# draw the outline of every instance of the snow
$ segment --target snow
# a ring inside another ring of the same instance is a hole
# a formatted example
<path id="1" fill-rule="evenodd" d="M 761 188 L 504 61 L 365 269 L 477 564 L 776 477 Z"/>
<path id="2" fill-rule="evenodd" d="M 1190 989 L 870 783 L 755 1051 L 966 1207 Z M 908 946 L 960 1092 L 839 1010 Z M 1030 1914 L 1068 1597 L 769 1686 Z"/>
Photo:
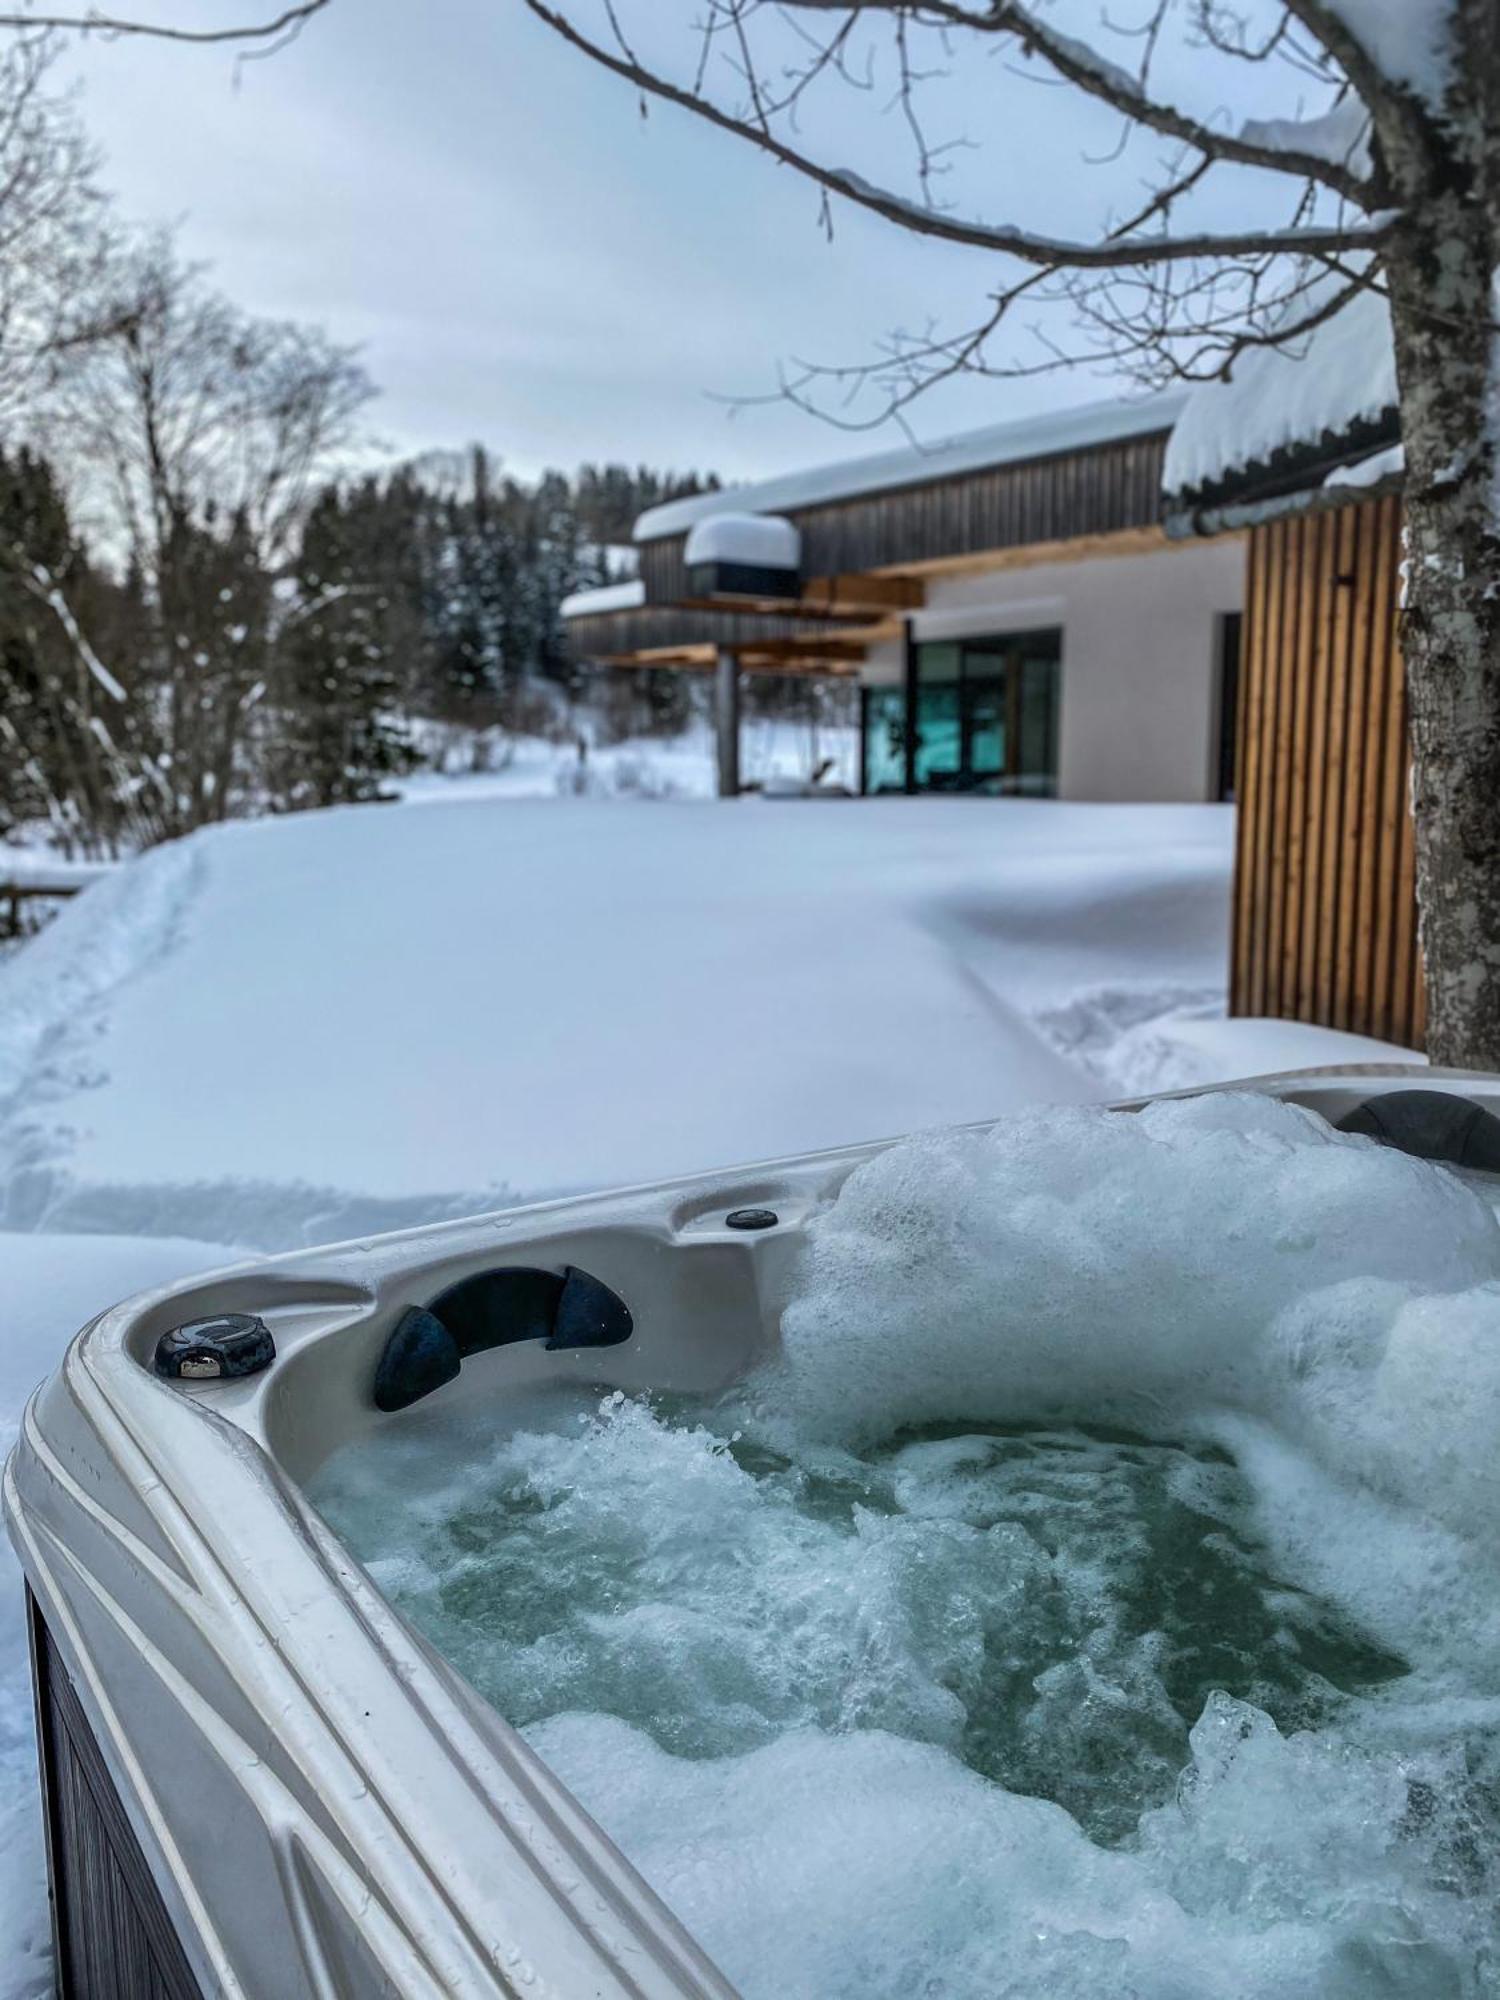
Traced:
<path id="1" fill-rule="evenodd" d="M 702 518 L 693 525 L 685 541 L 684 560 L 688 566 L 717 562 L 797 571 L 801 561 L 801 533 L 793 523 L 780 516 L 742 512 L 726 512 Z"/>
<path id="2" fill-rule="evenodd" d="M 363 807 L 218 828 L 153 852 L 74 904 L 4 972 L 5 1038 L 0 1043 L 0 1225 L 157 1228 L 265 1245 L 393 1224 L 425 1202 L 485 1208 L 515 1198 L 660 1176 L 978 1116 L 1028 1098 L 1074 1099 L 1097 1091 L 1024 1012 L 1117 969 L 1122 951 L 1154 981 L 1197 990 L 1221 977 L 1232 815 L 1218 808 L 1120 808 L 958 800 L 666 802 L 431 799 L 420 812 Z"/>
<path id="3" fill-rule="evenodd" d="M 77 1325 L 117 1297 L 196 1266 L 540 1197 L 993 1115 L 1029 1101 L 1084 1102 L 1130 1089 L 1128 1036 L 1153 1078 L 1168 1073 L 1150 1024 L 1191 1019 L 1199 1074 L 1253 1072 L 1270 1045 L 1208 1015 L 1222 1010 L 1233 814 L 1221 808 L 936 799 L 709 801 L 712 743 L 703 729 L 682 740 L 592 750 L 522 739 L 502 771 L 407 780 L 406 801 L 210 829 L 109 872 L 0 965 L 0 1421 L 13 1430 L 27 1386 L 52 1367 Z M 0 1630 L 0 1936 L 25 1940 L 0 1969 L 2 2000 L 41 1991 L 43 1914 L 30 1790 L 29 1711 L 14 1592 L 0 1591 L 10 1622 Z M 747 754 L 806 774 L 810 733 L 778 723 Z M 1338 1046 L 1297 1030 L 1299 1058 Z M 850 767 L 850 733 L 819 732 Z"/>
<path id="4" fill-rule="evenodd" d="M 1053 50 L 1065 62 L 1092 75 L 1106 90 L 1126 99 L 1136 98 L 1140 89 L 1139 79 L 1123 67 L 1104 57 L 1087 42 L 1064 33 L 1049 23 L 1046 27 L 1042 51 L 1046 59 L 1051 60 Z M 1026 24 L 1037 19 L 1032 9 L 1015 6 L 1010 10 Z"/>
<path id="5" fill-rule="evenodd" d="M 35 565 L 32 574 L 38 593 L 62 625 L 77 655 L 98 685 L 113 701 L 123 704 L 127 698 L 123 687 L 98 657 L 84 635 L 62 590 L 55 585 L 48 570 L 43 565 Z"/>
<path id="6" fill-rule="evenodd" d="M 45 848 L 0 842 L 0 890 L 10 885 L 61 890 L 84 887 L 108 873 L 112 864 L 104 862 L 69 860 Z"/>
<path id="7" fill-rule="evenodd" d="M 460 776 L 451 771 L 424 770 L 390 782 L 389 789 L 408 803 L 421 804 L 492 799 L 548 799 L 562 796 L 708 799 L 717 795 L 717 774 L 711 726 L 701 722 L 673 738 L 631 738 L 609 745 L 589 744 L 586 757 L 580 761 L 577 739 L 497 736 L 482 747 L 491 767 Z M 741 725 L 741 772 L 745 785 L 768 784 L 773 779 L 806 780 L 821 761 L 833 759 L 827 778 L 852 790 L 859 785 L 858 730 L 842 724 L 813 724 L 784 718 L 748 717 Z"/>
<path id="8" fill-rule="evenodd" d="M 1276 151 L 1293 151 L 1322 159 L 1363 176 L 1371 167 L 1369 144 L 1371 125 L 1368 109 L 1352 91 L 1329 110 L 1315 117 L 1295 119 L 1251 119 L 1242 122 L 1239 137 L 1248 143 Z"/>
<path id="9" fill-rule="evenodd" d="M 1351 464 L 1335 468 L 1324 481 L 1324 487 L 1364 489 L 1401 476 L 1405 468 L 1405 450 L 1403 444 L 1398 443 Z"/>
<path id="10" fill-rule="evenodd" d="M 646 600 L 645 584 L 640 578 L 628 578 L 622 581 L 576 592 L 563 598 L 559 606 L 559 614 L 564 620 L 634 609 L 643 606 Z"/>
<path id="11" fill-rule="evenodd" d="M 732 505 L 749 513 L 771 513 L 809 507 L 861 494 L 919 485 L 997 466 L 1076 450 L 1168 430 L 1183 406 L 1183 396 L 1173 391 L 1130 402 L 1108 400 L 990 426 L 925 446 L 914 444 L 718 492 L 668 502 L 641 515 L 633 530 L 637 544 L 683 533 Z"/>
<path id="12" fill-rule="evenodd" d="M 1189 1089 L 1212 1083 L 1327 1065 L 1377 1065 L 1391 1061 L 1422 1062 L 1426 1059 L 1370 1037 L 1275 1018 L 1224 1018 L 1219 996 L 1134 1019 L 1128 1007 L 1111 1019 L 1107 996 L 1094 995 L 1064 1012 L 1064 1018 L 1084 1018 L 1093 1031 L 1080 1034 L 1073 1047 L 1115 1097 Z"/>
<path id="13" fill-rule="evenodd" d="M 1387 79 L 1407 85 L 1429 108 L 1440 109 L 1452 80 L 1453 56 L 1450 34 L 1456 0 L 1324 0 L 1330 12 L 1342 20 Z"/>
<path id="14" fill-rule="evenodd" d="M 1376 291 L 1361 291 L 1330 320 L 1284 348 L 1257 349 L 1240 356 L 1230 380 L 1200 384 L 1192 391 L 1169 439 L 1163 475 L 1164 491 L 1178 500 L 1239 470 L 1265 462 L 1281 449 L 1315 444 L 1327 434 L 1337 438 L 1358 422 L 1377 420 L 1396 411 L 1398 396 L 1388 305 Z M 1299 316 L 1317 307 L 1317 293 L 1311 291 L 1299 308 Z"/>

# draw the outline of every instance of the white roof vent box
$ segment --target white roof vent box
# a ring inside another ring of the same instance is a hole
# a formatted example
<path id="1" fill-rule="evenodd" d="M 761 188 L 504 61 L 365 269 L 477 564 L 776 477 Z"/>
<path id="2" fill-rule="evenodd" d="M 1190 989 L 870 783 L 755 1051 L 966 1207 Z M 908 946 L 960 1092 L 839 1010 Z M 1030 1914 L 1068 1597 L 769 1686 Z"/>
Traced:
<path id="1" fill-rule="evenodd" d="M 797 599 L 801 589 L 801 535 L 795 524 L 781 516 L 723 512 L 695 522 L 687 536 L 684 553 L 688 595 L 695 598 Z"/>

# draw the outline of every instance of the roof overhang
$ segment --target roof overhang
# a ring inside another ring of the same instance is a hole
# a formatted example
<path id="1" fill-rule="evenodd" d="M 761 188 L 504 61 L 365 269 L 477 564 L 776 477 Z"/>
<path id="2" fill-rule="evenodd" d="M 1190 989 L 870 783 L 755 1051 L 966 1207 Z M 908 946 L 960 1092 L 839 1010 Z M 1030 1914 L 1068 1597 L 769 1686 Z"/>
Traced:
<path id="1" fill-rule="evenodd" d="M 770 478 L 736 489 L 700 493 L 665 502 L 643 513 L 634 524 L 633 539 L 638 544 L 684 535 L 705 519 L 723 515 L 736 506 L 757 516 L 804 514 L 806 510 L 926 487 L 990 470 L 1168 433 L 1181 412 L 1186 397 L 1178 390 L 1132 401 L 1110 398 L 1086 405 L 1044 411 L 928 444 L 904 443 L 896 448 Z"/>
<path id="2" fill-rule="evenodd" d="M 1399 411 L 1393 407 L 1336 433 L 1326 432 L 1314 443 L 1288 448 L 1199 489 L 1167 495 L 1165 530 L 1173 539 L 1212 535 L 1256 526 L 1291 514 L 1320 511 L 1401 490 L 1404 479 Z"/>

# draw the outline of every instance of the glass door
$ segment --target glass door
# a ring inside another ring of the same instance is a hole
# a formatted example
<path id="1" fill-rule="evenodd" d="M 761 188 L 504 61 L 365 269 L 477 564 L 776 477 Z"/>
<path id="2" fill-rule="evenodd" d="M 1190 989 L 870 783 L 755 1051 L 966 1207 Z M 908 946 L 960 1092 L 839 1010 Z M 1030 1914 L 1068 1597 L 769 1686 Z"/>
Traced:
<path id="1" fill-rule="evenodd" d="M 958 646 L 963 715 L 960 788 L 992 795 L 1049 796 L 1055 791 L 1060 631 L 1042 632 L 965 639 Z"/>
<path id="2" fill-rule="evenodd" d="M 962 734 L 964 790 L 992 791 L 998 789 L 1006 776 L 1009 729 L 1006 675 L 986 671 L 977 677 L 968 673 L 968 660 L 961 688 L 964 709 Z"/>

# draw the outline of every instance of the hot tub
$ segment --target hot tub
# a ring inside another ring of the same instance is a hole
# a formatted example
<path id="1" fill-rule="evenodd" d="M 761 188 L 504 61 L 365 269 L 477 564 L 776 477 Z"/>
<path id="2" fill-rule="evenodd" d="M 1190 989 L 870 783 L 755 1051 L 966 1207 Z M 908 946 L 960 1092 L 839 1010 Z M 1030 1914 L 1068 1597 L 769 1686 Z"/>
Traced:
<path id="1" fill-rule="evenodd" d="M 728 1980 L 525 1739 L 392 1606 L 306 1495 L 331 1455 L 446 1408 L 505 1412 L 551 1385 L 705 1399 L 731 1387 L 776 1352 L 779 1319 L 807 1224 L 881 1147 L 863 1147 L 598 1197 L 577 1199 L 249 1264 L 116 1306 L 84 1329 L 32 1403 L 5 1478 L 5 1509 L 29 1591 L 60 1981 L 68 1993 L 250 1996 L 250 2000 L 372 1995 L 730 1996 Z M 1339 1119 L 1413 1085 L 1500 1110 L 1500 1079 L 1396 1068 L 1299 1073 L 1240 1086 Z"/>

